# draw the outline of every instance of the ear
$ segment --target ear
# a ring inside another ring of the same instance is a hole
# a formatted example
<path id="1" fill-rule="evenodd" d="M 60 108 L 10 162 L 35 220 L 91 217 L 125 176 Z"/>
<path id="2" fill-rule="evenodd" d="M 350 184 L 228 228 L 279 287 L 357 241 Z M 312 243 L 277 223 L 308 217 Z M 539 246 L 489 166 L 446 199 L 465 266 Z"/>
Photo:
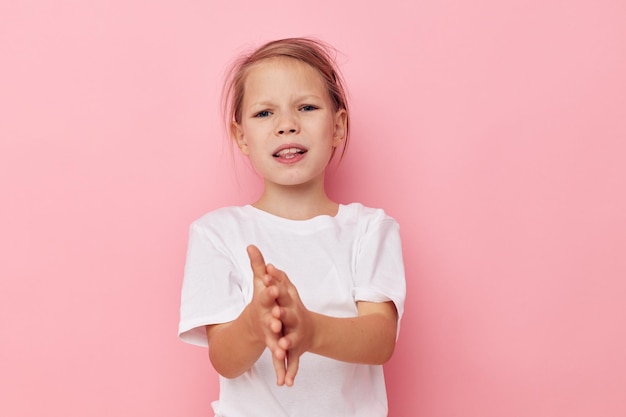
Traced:
<path id="1" fill-rule="evenodd" d="M 334 128 L 333 147 L 338 147 L 345 138 L 347 122 L 347 111 L 344 109 L 340 109 L 335 113 Z"/>
<path id="2" fill-rule="evenodd" d="M 241 151 L 245 155 L 249 155 L 249 151 L 247 143 L 244 136 L 243 130 L 240 124 L 234 121 L 232 121 L 230 128 L 231 138 L 236 142 Z"/>

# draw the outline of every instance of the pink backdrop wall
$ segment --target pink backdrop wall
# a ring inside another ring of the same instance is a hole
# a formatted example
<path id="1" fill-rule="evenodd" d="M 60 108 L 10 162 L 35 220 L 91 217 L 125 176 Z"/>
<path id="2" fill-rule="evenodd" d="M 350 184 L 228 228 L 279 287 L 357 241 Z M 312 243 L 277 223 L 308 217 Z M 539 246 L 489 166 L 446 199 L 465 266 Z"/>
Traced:
<path id="1" fill-rule="evenodd" d="M 408 303 L 396 354 L 387 367 L 391 415 L 415 417 L 626 416 L 626 49 L 626 4 L 623 0 L 553 1 L 403 1 L 370 3 L 321 0 L 314 3 L 283 1 L 39 1 L 0 3 L 0 319 L 0 416 L 207 416 L 218 382 L 203 349 L 182 344 L 176 338 L 179 292 L 189 223 L 206 211 L 223 205 L 245 203 L 257 195 L 259 184 L 239 160 L 237 177 L 223 140 L 217 112 L 219 85 L 226 62 L 248 45 L 280 37 L 303 35 L 318 36 L 338 46 L 351 93 L 354 127 L 352 144 L 344 164 L 331 177 L 330 193 L 339 200 L 385 207 L 402 225 L 408 284 Z"/>

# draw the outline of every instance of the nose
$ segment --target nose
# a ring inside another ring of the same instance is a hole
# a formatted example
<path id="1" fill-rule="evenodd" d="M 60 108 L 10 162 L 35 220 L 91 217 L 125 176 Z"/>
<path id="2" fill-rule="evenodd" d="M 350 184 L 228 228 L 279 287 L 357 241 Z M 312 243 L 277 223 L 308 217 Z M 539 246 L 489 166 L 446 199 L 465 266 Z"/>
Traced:
<path id="1" fill-rule="evenodd" d="M 278 121 L 276 131 L 277 135 L 282 136 L 282 135 L 298 133 L 299 129 L 298 124 L 294 115 L 290 114 L 284 114 Z"/>

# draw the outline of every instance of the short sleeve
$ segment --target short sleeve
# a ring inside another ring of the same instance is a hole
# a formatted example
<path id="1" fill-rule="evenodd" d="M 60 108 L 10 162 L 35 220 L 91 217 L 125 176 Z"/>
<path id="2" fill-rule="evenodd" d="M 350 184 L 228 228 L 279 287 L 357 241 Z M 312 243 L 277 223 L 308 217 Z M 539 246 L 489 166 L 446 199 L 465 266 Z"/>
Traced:
<path id="1" fill-rule="evenodd" d="M 226 248 L 220 247 L 219 240 L 214 238 L 207 227 L 193 223 L 190 228 L 188 247 L 181 293 L 180 319 L 178 333 L 181 340 L 188 343 L 201 346 L 208 346 L 205 325 L 223 323 L 234 320 L 246 305 L 243 293 L 240 276 Z"/>
<path id="2" fill-rule="evenodd" d="M 355 301 L 386 302 L 391 301 L 395 304 L 398 314 L 398 320 L 402 317 L 406 292 L 405 276 L 401 243 L 398 224 L 393 218 L 386 217 L 370 225 L 359 243 L 356 260 L 356 274 L 354 294 Z"/>

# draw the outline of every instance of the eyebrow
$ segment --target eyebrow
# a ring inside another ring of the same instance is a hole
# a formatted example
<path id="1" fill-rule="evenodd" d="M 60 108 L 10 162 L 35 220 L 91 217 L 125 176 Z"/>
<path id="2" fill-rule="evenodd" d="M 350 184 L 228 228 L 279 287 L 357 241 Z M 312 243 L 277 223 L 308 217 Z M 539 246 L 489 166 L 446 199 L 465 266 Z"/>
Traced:
<path id="1" fill-rule="evenodd" d="M 296 97 L 294 101 L 306 101 L 310 99 L 321 100 L 323 98 L 319 96 L 314 94 L 307 94 L 302 96 Z M 247 107 L 264 107 L 273 106 L 274 102 L 270 100 L 264 100 L 259 102 L 252 103 Z"/>
<path id="2" fill-rule="evenodd" d="M 250 103 L 251 104 L 247 107 L 267 107 L 272 105 L 272 102 L 268 101 L 260 101 L 262 102 Z"/>

